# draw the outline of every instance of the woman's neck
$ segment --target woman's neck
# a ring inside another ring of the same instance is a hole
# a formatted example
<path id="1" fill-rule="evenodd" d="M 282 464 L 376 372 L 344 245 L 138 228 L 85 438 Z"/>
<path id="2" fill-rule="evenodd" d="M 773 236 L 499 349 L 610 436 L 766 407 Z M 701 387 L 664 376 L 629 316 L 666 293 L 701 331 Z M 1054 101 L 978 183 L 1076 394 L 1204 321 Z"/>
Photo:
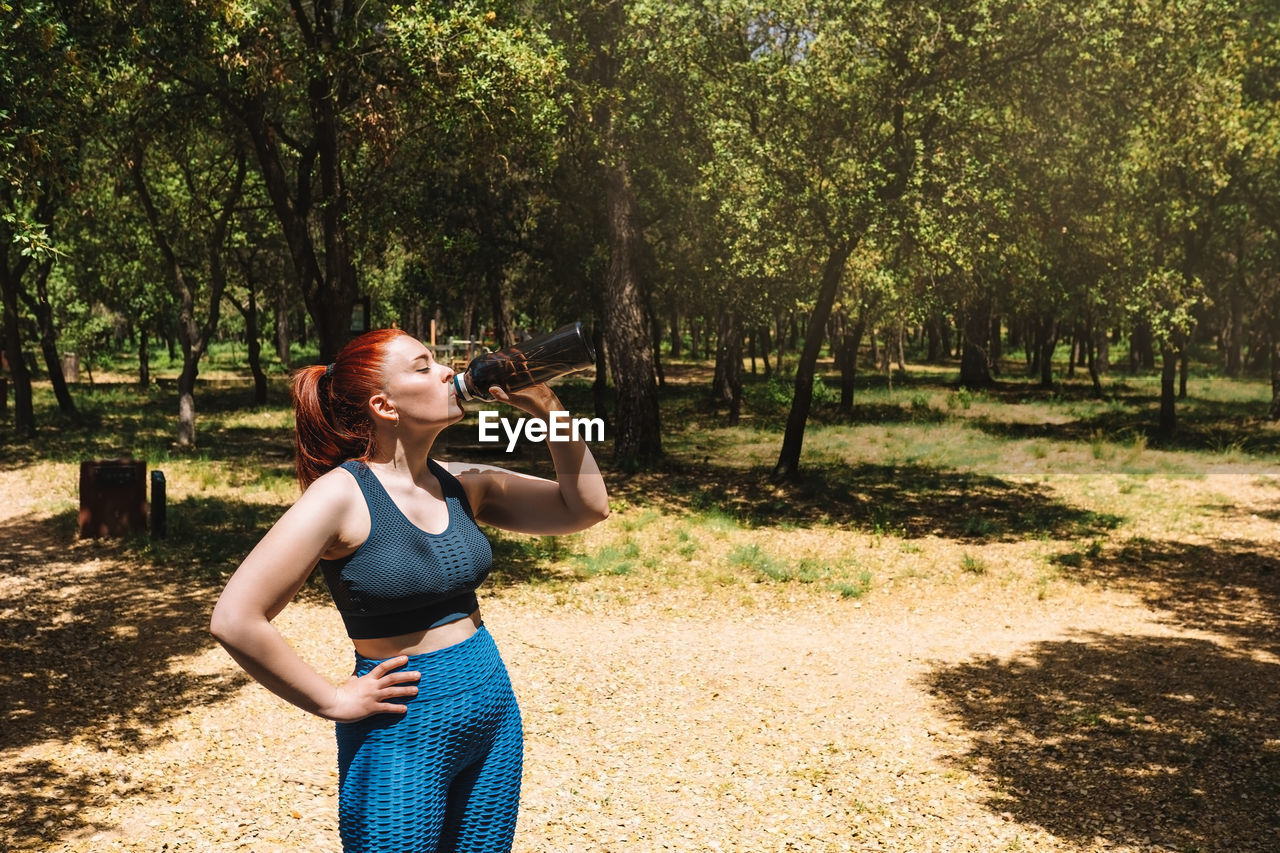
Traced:
<path id="1" fill-rule="evenodd" d="M 375 451 L 368 459 L 368 464 L 396 475 L 407 475 L 416 481 L 428 468 L 428 460 L 438 431 L 427 436 L 413 437 L 402 433 L 379 437 Z"/>

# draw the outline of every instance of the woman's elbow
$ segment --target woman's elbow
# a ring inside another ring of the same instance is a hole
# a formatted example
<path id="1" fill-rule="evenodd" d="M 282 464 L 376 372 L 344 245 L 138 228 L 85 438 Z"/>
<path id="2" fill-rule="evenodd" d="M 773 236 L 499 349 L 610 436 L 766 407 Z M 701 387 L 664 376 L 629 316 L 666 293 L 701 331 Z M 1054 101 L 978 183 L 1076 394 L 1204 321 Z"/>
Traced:
<path id="1" fill-rule="evenodd" d="M 210 633 L 222 646 L 231 647 L 236 644 L 236 640 L 243 632 L 245 620 L 230 607 L 220 601 L 215 607 L 210 617 L 209 628 Z"/>
<path id="2" fill-rule="evenodd" d="M 610 514 L 610 509 L 607 500 L 599 504 L 585 506 L 580 514 L 581 529 L 586 529 L 595 525 L 607 519 Z"/>

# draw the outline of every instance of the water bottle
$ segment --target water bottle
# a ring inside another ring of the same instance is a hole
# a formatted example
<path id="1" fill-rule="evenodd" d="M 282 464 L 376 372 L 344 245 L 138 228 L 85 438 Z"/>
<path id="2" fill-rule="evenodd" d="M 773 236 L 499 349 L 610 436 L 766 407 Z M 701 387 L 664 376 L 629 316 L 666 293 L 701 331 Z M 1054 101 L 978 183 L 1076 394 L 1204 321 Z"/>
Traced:
<path id="1" fill-rule="evenodd" d="M 508 392 L 514 392 L 594 365 L 595 353 L 581 323 L 575 322 L 545 335 L 530 339 L 510 348 L 479 356 L 472 360 L 464 372 L 455 375 L 453 379 L 457 396 L 464 401 L 493 399 L 487 390 L 495 385 Z"/>

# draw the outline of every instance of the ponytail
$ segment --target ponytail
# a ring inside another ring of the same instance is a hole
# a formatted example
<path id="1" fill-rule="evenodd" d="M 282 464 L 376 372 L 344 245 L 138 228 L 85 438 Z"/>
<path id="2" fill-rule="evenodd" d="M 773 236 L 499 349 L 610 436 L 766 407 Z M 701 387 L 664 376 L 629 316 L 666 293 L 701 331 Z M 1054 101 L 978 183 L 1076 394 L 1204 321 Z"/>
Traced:
<path id="1" fill-rule="evenodd" d="M 333 364 L 307 366 L 295 372 L 291 381 L 295 415 L 296 472 L 301 487 L 305 489 L 320 476 L 350 459 L 366 459 L 372 454 L 375 435 L 367 401 L 382 389 L 386 348 L 393 339 L 408 333 L 397 329 L 382 329 L 366 333 L 349 342 L 338 355 Z"/>

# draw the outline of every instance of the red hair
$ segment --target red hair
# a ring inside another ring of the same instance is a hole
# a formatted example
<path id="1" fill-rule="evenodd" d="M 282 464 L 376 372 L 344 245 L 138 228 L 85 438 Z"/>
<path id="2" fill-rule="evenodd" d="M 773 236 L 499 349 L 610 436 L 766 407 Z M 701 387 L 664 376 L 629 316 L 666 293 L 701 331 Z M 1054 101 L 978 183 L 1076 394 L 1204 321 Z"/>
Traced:
<path id="1" fill-rule="evenodd" d="M 380 329 L 363 334 L 347 343 L 330 366 L 314 365 L 299 369 L 292 377 L 292 394 L 295 412 L 296 471 L 300 485 L 305 489 L 320 476 L 349 459 L 367 459 L 373 451 L 374 431 L 368 408 L 370 398 L 384 389 L 384 363 L 389 344 L 407 332 L 397 329 Z"/>

